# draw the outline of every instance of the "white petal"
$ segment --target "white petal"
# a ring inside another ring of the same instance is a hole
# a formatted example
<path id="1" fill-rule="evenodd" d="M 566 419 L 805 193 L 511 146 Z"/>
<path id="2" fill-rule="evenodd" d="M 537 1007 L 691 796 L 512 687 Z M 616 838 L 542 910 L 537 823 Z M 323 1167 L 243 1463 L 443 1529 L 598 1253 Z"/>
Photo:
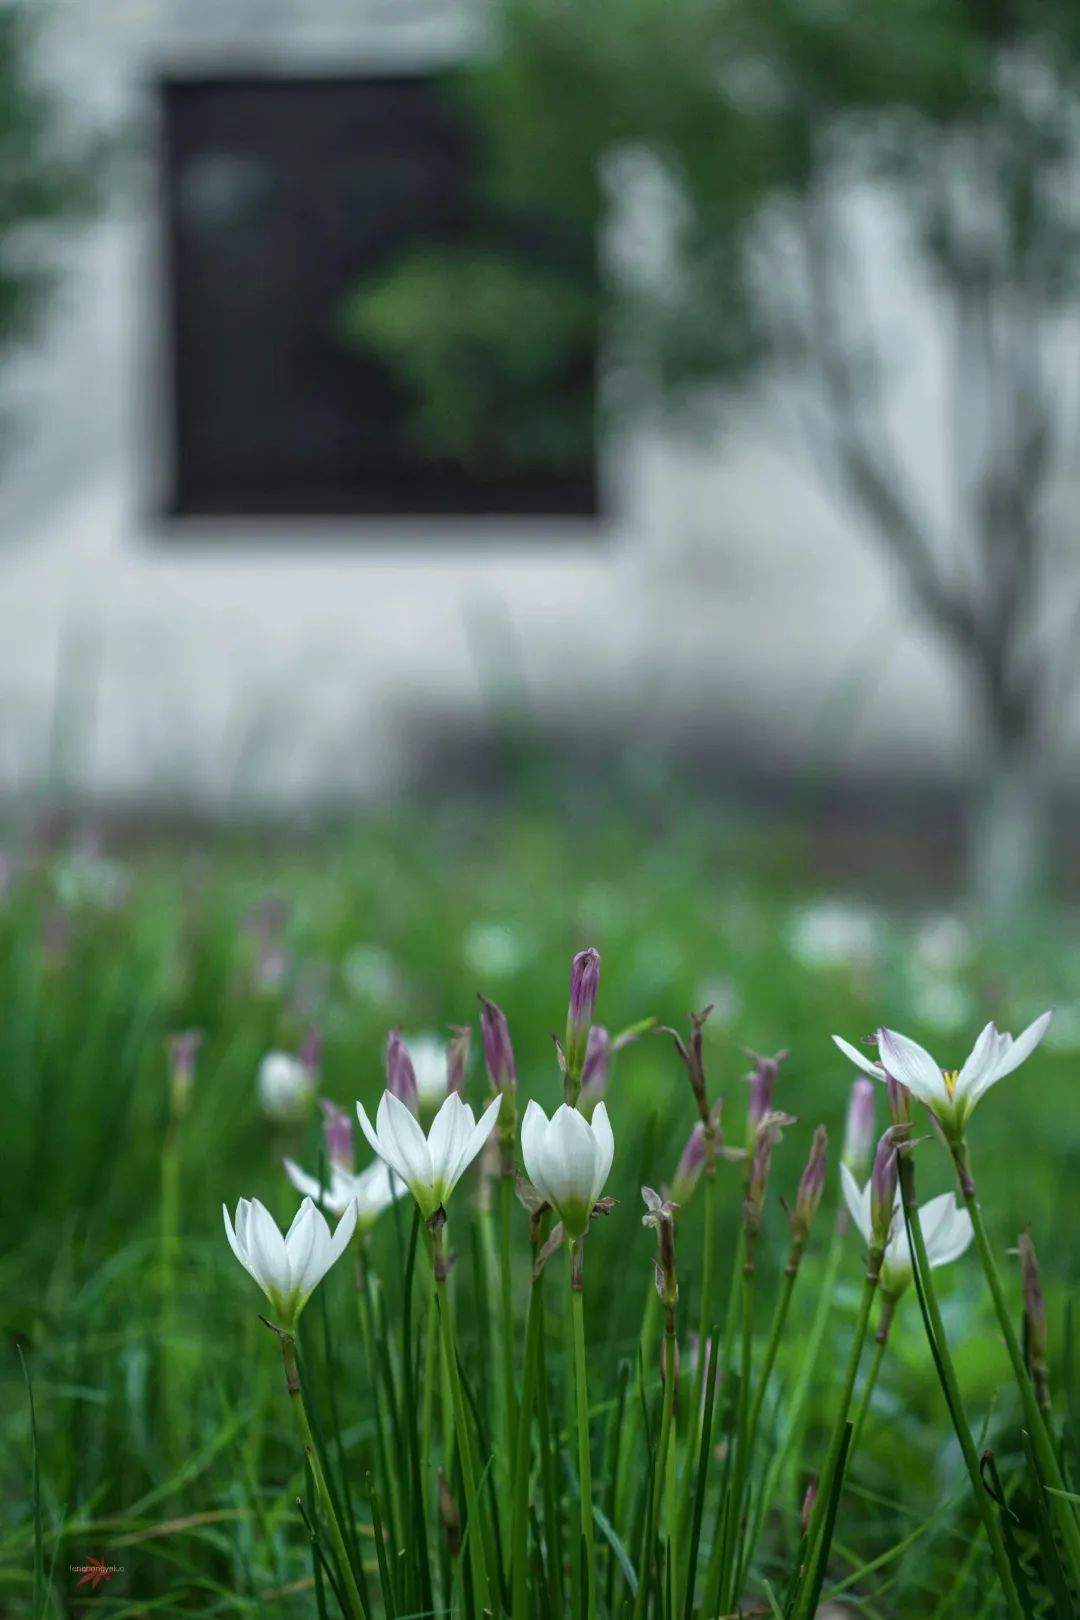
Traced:
<path id="1" fill-rule="evenodd" d="M 556 1110 L 545 1136 L 543 1154 L 544 1178 L 558 1208 L 563 1202 L 588 1203 L 598 1167 L 598 1148 L 593 1134 L 583 1116 L 565 1103 Z"/>
<path id="2" fill-rule="evenodd" d="M 354 1177 L 348 1178 L 348 1188 L 343 1185 L 342 1192 L 348 1192 L 356 1200 L 359 1217 L 370 1218 L 379 1214 L 408 1190 L 401 1178 L 383 1161 L 378 1160 Z M 348 1198 L 343 1197 L 340 1213 L 344 1213 Z"/>
<path id="3" fill-rule="evenodd" d="M 272 1217 L 259 1201 L 252 1199 L 248 1221 L 248 1251 L 254 1274 L 265 1292 L 287 1293 L 290 1285 L 289 1270 L 283 1237 Z"/>
<path id="4" fill-rule="evenodd" d="M 602 1099 L 594 1108 L 591 1124 L 597 1151 L 597 1167 L 592 1194 L 593 1204 L 600 1197 L 610 1171 L 614 1154 L 614 1139 L 605 1104 Z"/>
<path id="5" fill-rule="evenodd" d="M 918 1098 L 931 1108 L 951 1105 L 951 1100 L 942 1070 L 927 1051 L 916 1042 L 894 1031 L 882 1028 L 879 1037 L 879 1049 L 883 1066 L 888 1074 L 906 1086 Z"/>
<path id="6" fill-rule="evenodd" d="M 227 1207 L 222 1204 L 225 1227 L 229 1243 L 235 1256 L 244 1268 L 253 1279 L 259 1283 L 259 1279 L 248 1259 L 246 1249 L 241 1242 L 230 1218 Z M 237 1218 L 239 1224 L 240 1218 L 240 1209 L 238 1205 Z"/>
<path id="7" fill-rule="evenodd" d="M 528 1179 L 548 1203 L 553 1201 L 544 1179 L 544 1144 L 549 1122 L 543 1109 L 531 1098 L 527 1105 L 521 1128 L 521 1153 Z"/>
<path id="8" fill-rule="evenodd" d="M 329 1241 L 329 1246 L 326 1252 L 326 1262 L 323 1268 L 324 1275 L 343 1253 L 351 1239 L 356 1227 L 358 1216 L 357 1204 L 354 1200 L 346 1209 Z"/>
<path id="9" fill-rule="evenodd" d="M 357 1102 L 356 1106 L 357 1116 L 366 1139 L 378 1157 L 404 1179 L 406 1174 L 405 1167 L 392 1143 L 382 1141 L 377 1130 L 372 1124 L 362 1103 Z"/>
<path id="10" fill-rule="evenodd" d="M 834 1034 L 832 1039 L 838 1048 L 842 1052 L 862 1070 L 870 1076 L 879 1080 L 885 1080 L 885 1073 L 880 1063 L 876 1062 L 843 1038 Z"/>
<path id="11" fill-rule="evenodd" d="M 983 1029 L 959 1072 L 956 1088 L 956 1096 L 963 1096 L 972 1091 L 977 1093 L 981 1090 L 985 1077 L 993 1071 L 1002 1056 L 999 1044 L 1001 1039 L 994 1023 L 990 1022 Z"/>
<path id="12" fill-rule="evenodd" d="M 455 1091 L 446 1096 L 431 1125 L 427 1139 L 434 1182 L 452 1182 L 453 1171 L 471 1133 L 474 1121 L 472 1112 Z"/>
<path id="13" fill-rule="evenodd" d="M 853 1222 L 865 1241 L 869 1244 L 871 1235 L 870 1212 L 870 1183 L 864 1190 L 860 1190 L 853 1174 L 846 1164 L 841 1163 L 841 1178 L 843 1195 Z"/>
<path id="14" fill-rule="evenodd" d="M 311 1224 L 305 1231 L 305 1237 L 310 1231 L 310 1241 L 306 1247 L 306 1253 L 294 1255 L 290 1249 L 290 1261 L 293 1285 L 298 1291 L 302 1302 L 306 1300 L 329 1268 L 330 1260 L 331 1237 L 329 1227 L 321 1211 L 314 1209 Z"/>
<path id="15" fill-rule="evenodd" d="M 447 1191 L 451 1191 L 464 1172 L 482 1150 L 495 1126 L 502 1101 L 500 1093 L 487 1107 L 479 1120 L 471 1128 L 465 1141 L 451 1180 L 448 1184 Z M 465 1112 L 471 1121 L 472 1115 L 471 1108 L 465 1105 Z"/>
<path id="16" fill-rule="evenodd" d="M 317 1259 L 320 1240 L 329 1241 L 329 1234 L 325 1218 L 310 1198 L 305 1197 L 285 1236 L 285 1245 L 291 1289 L 302 1289 L 304 1276 L 312 1266 L 313 1257 Z"/>
<path id="17" fill-rule="evenodd" d="M 282 1162 L 288 1179 L 295 1189 L 302 1195 L 317 1201 L 325 1194 L 326 1188 L 321 1188 L 317 1178 L 309 1175 L 291 1159 L 285 1158 Z"/>
<path id="18" fill-rule="evenodd" d="M 959 1208 L 954 1194 L 949 1193 L 930 1201 L 920 1212 L 928 1258 L 932 1268 L 944 1265 L 959 1257 L 971 1243 L 974 1234 L 971 1219 L 966 1209 Z"/>
<path id="19" fill-rule="evenodd" d="M 406 1105 L 396 1096 L 386 1090 L 381 1098 L 377 1114 L 377 1124 L 381 1143 L 391 1148 L 404 1167 L 405 1179 L 410 1183 L 430 1187 L 433 1180 L 432 1160 L 425 1135 L 417 1120 Z"/>
<path id="20" fill-rule="evenodd" d="M 1052 1010 L 1047 1010 L 1014 1040 L 1009 1037 L 1004 1037 L 1006 1044 L 991 1075 L 985 1079 L 976 1096 L 980 1095 L 1023 1063 L 1042 1040 L 1053 1016 Z"/>

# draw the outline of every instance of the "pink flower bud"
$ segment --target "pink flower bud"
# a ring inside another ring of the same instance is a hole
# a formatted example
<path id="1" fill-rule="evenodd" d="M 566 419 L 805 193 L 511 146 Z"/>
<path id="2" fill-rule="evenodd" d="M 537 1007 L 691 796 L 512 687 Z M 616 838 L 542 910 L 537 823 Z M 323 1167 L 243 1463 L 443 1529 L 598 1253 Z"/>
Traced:
<path id="1" fill-rule="evenodd" d="M 704 1125 L 699 1121 L 693 1128 L 680 1157 L 672 1185 L 672 1200 L 679 1206 L 684 1205 L 695 1188 L 705 1166 L 706 1150 Z"/>
<path id="2" fill-rule="evenodd" d="M 887 1247 L 892 1231 L 899 1170 L 898 1152 L 894 1141 L 892 1127 L 881 1136 L 876 1151 L 871 1178 L 871 1247 L 882 1250 Z"/>
<path id="3" fill-rule="evenodd" d="M 486 1064 L 494 1093 L 505 1094 L 516 1090 L 516 1069 L 507 1021 L 499 1006 L 481 996 L 481 1030 Z"/>
<path id="4" fill-rule="evenodd" d="M 351 1173 L 354 1167 L 353 1128 L 351 1115 L 326 1098 L 321 1101 L 324 1119 L 324 1135 L 327 1158 L 330 1164 L 339 1166 Z"/>
<path id="5" fill-rule="evenodd" d="M 585 1059 L 589 1032 L 592 1024 L 599 984 L 601 959 L 597 951 L 591 947 L 575 955 L 572 965 L 566 1039 L 566 1059 L 568 1076 L 580 1082 Z"/>
<path id="6" fill-rule="evenodd" d="M 387 1089 L 414 1113 L 418 1111 L 419 1099 L 415 1072 L 411 1058 L 397 1028 L 388 1033 L 385 1050 L 385 1064 Z"/>
<path id="7" fill-rule="evenodd" d="M 800 1181 L 796 1198 L 794 1221 L 799 1232 L 805 1237 L 820 1203 L 825 1183 L 827 1139 L 825 1128 L 820 1125 L 816 1129 L 807 1163 Z"/>
<path id="8" fill-rule="evenodd" d="M 846 1119 L 842 1161 L 860 1183 L 864 1181 L 873 1151 L 875 1102 L 874 1082 L 866 1076 L 861 1076 L 852 1083 Z"/>
<path id="9" fill-rule="evenodd" d="M 890 1075 L 886 1075 L 886 1088 L 890 1115 L 893 1125 L 899 1126 L 909 1124 L 911 1120 L 912 1093 L 904 1084 Z"/>
<path id="10" fill-rule="evenodd" d="M 749 1077 L 750 1091 L 747 1120 L 747 1144 L 750 1149 L 754 1147 L 760 1122 L 773 1110 L 773 1099 L 780 1066 L 787 1055 L 785 1051 L 773 1056 L 755 1055 L 755 1068 Z"/>

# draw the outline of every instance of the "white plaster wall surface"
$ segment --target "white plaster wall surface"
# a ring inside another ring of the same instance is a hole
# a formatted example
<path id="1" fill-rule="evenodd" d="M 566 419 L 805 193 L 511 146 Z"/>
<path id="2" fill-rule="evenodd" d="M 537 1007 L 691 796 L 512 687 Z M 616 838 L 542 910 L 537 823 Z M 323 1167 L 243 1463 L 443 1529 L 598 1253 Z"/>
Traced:
<path id="1" fill-rule="evenodd" d="M 953 768 L 963 748 L 963 712 L 954 670 L 917 622 L 876 550 L 832 504 L 771 419 L 751 413 L 717 445 L 641 432 L 609 448 L 610 517 L 599 526 L 380 522 L 164 523 L 152 517 L 160 399 L 153 177 L 145 168 L 111 216 L 68 245 L 68 277 L 46 330 L 3 382 L 15 424 L 0 475 L 0 792 L 33 789 L 60 771 L 71 790 L 114 802 L 161 794 L 182 805 L 287 807 L 382 791 L 407 773 L 413 720 L 438 715 L 481 722 L 492 704 L 490 626 L 509 627 L 532 711 L 557 720 L 594 711 L 599 725 L 660 732 L 696 721 L 798 768 L 815 747 L 839 694 L 854 698 L 837 755 L 838 769 Z M 425 7 L 388 37 L 377 5 L 359 30 L 352 4 L 320 4 L 300 27 L 294 6 L 169 4 L 164 0 L 67 0 L 53 23 L 50 68 L 70 82 L 92 83 L 99 106 L 138 119 L 146 115 L 145 86 L 155 70 L 184 63 L 367 62 L 450 48 L 460 17 L 435 34 Z M 918 368 L 917 305 L 899 303 L 898 336 L 913 358 L 896 403 L 901 431 L 934 449 L 927 403 L 936 397 L 933 361 Z"/>

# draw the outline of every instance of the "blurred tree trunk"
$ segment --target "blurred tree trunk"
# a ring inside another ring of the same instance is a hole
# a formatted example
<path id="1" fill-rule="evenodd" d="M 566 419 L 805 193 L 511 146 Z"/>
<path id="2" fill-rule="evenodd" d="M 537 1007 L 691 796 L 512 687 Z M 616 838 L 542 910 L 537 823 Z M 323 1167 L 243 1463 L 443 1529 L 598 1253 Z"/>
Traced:
<path id="1" fill-rule="evenodd" d="M 1000 685 L 983 677 L 977 696 L 981 725 L 980 751 L 968 814 L 967 837 L 968 878 L 971 897 L 987 927 L 1000 934 L 1015 926 L 1041 897 L 1048 873 L 1050 826 L 1050 787 L 1043 755 L 1043 741 L 1036 704 L 1031 700 L 1011 700 Z"/>

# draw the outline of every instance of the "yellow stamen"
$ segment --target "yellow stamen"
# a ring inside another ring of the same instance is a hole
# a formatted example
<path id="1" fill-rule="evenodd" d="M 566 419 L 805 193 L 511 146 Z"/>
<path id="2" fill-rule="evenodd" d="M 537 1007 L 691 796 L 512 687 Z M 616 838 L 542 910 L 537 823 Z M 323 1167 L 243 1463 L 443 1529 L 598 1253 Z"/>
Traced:
<path id="1" fill-rule="evenodd" d="M 950 1100 L 954 1098 L 955 1091 L 959 1076 L 959 1071 L 943 1071 L 943 1076 L 948 1094 Z"/>

